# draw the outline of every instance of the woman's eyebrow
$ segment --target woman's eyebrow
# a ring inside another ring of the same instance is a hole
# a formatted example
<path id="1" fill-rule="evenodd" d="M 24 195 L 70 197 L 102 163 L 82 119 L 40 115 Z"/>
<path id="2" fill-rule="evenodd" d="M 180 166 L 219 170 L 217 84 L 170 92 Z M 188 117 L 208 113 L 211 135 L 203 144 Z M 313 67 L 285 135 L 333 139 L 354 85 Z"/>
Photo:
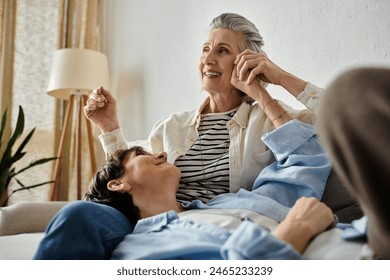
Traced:
<path id="1" fill-rule="evenodd" d="M 216 46 L 220 47 L 223 46 L 221 47 L 226 47 L 231 49 L 233 48 L 230 44 L 222 42 L 221 43 L 217 43 Z M 210 44 L 211 43 L 207 42 L 203 44 L 202 47 L 210 46 Z"/>
<path id="2" fill-rule="evenodd" d="M 227 43 L 225 43 L 221 42 L 223 43 L 218 43 L 217 46 L 223 46 L 231 48 L 233 47 L 229 44 Z"/>

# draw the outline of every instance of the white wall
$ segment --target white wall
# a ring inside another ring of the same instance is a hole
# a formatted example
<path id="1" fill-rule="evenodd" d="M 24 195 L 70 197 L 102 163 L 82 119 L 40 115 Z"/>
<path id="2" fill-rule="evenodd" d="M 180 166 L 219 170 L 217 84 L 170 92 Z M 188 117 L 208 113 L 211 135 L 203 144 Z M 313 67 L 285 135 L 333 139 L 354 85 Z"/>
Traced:
<path id="1" fill-rule="evenodd" d="M 146 138 L 155 121 L 173 112 L 197 108 L 205 96 L 200 89 L 197 66 L 201 45 L 205 40 L 209 23 L 216 16 L 224 12 L 235 12 L 243 15 L 255 23 L 259 29 L 265 41 L 265 51 L 272 60 L 286 70 L 321 87 L 325 87 L 339 73 L 349 68 L 361 65 L 384 65 L 390 68 L 390 0 L 334 0 L 330 1 L 316 0 L 286 1 L 276 0 L 104 0 L 103 50 L 109 57 L 111 76 L 111 90 L 119 101 L 119 115 L 126 137 L 130 140 Z M 298 108 L 303 108 L 289 97 L 287 93 L 275 87 L 269 87 L 271 93 Z"/>

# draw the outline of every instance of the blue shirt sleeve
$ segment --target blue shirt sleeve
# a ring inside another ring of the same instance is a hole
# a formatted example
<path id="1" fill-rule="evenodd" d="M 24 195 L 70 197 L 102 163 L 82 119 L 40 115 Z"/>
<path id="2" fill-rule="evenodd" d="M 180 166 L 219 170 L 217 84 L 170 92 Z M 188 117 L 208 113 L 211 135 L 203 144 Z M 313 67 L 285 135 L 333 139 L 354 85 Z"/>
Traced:
<path id="1" fill-rule="evenodd" d="M 296 200 L 303 196 L 310 197 L 314 197 L 320 200 L 322 197 L 328 177 L 332 167 L 330 160 L 316 135 L 315 128 L 311 125 L 306 124 L 296 120 L 292 120 L 279 128 L 263 136 L 262 139 L 271 150 L 276 158 L 275 162 L 263 169 L 255 181 L 252 192 L 256 195 L 262 195 L 273 199 L 286 207 L 291 207 L 295 204 Z"/>

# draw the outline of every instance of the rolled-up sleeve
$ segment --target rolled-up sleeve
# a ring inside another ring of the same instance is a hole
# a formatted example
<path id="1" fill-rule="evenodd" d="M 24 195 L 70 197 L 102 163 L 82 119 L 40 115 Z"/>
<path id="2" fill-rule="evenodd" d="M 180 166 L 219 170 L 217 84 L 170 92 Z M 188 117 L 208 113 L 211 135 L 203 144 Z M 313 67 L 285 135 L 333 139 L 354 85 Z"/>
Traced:
<path id="1" fill-rule="evenodd" d="M 262 195 L 273 199 L 279 203 L 287 207 L 291 207 L 295 204 L 296 200 L 303 196 L 321 199 L 324 191 L 325 185 L 332 167 L 332 165 L 324 149 L 317 138 L 314 127 L 296 120 L 292 120 L 261 138 L 274 154 L 277 161 L 263 169 L 255 181 L 253 188 L 253 193 L 257 195 Z"/>
<path id="2" fill-rule="evenodd" d="M 121 149 L 127 149 L 128 145 L 125 139 L 123 131 L 121 128 L 119 128 L 115 130 L 107 133 L 102 134 L 98 136 L 101 143 L 103 147 L 104 153 L 105 151 L 106 156 L 110 155 L 114 153 L 118 150 Z"/>
<path id="3" fill-rule="evenodd" d="M 323 89 L 312 84 L 308 82 L 305 87 L 304 91 L 297 96 L 297 100 L 304 104 L 307 108 L 314 112 L 318 110 L 320 103 L 321 98 L 324 91 Z"/>

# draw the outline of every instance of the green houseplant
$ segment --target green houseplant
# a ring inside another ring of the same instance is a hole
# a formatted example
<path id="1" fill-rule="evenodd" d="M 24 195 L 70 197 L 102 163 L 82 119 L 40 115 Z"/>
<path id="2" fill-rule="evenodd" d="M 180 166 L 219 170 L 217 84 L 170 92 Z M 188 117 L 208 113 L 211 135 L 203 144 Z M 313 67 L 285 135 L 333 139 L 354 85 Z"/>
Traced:
<path id="1" fill-rule="evenodd" d="M 54 181 L 48 181 L 40 183 L 25 185 L 16 177 L 21 173 L 33 167 L 56 159 L 56 157 L 51 157 L 39 159 L 31 162 L 26 166 L 17 170 L 16 171 L 15 163 L 22 159 L 26 153 L 23 150 L 34 134 L 35 128 L 32 129 L 18 147 L 16 142 L 22 135 L 24 128 L 24 113 L 22 107 L 19 106 L 18 116 L 15 128 L 4 148 L 5 142 L 3 138 L 5 133 L 7 118 L 7 109 L 4 113 L 2 117 L 0 131 L 0 198 L 3 198 L 4 202 L 0 204 L 0 206 L 5 206 L 10 196 L 16 192 L 23 190 L 26 190 L 38 187 L 52 182 Z M 12 179 L 14 179 L 20 187 L 20 188 L 13 190 L 8 196 L 8 189 Z"/>

